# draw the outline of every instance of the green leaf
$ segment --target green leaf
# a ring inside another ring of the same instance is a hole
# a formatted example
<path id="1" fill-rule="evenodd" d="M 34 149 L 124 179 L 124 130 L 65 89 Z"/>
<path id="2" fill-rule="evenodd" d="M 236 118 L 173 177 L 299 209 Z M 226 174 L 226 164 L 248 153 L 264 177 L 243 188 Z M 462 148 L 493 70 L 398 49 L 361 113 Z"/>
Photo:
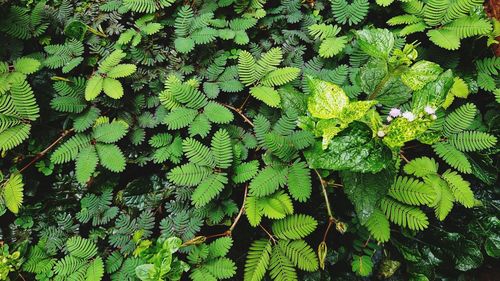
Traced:
<path id="1" fill-rule="evenodd" d="M 306 163 L 302 162 L 296 162 L 291 165 L 289 169 L 288 180 L 288 189 L 292 198 L 300 202 L 305 202 L 311 196 L 312 188 L 311 180 L 310 171 L 307 167 Z"/>
<path id="2" fill-rule="evenodd" d="M 455 264 L 455 268 L 461 271 L 468 271 L 472 269 L 478 268 L 483 262 L 484 258 L 479 245 L 475 242 L 470 240 L 464 239 L 459 239 L 453 246 L 454 251 L 453 260 Z"/>
<path id="3" fill-rule="evenodd" d="M 419 177 L 424 177 L 428 175 L 435 174 L 437 174 L 438 170 L 438 165 L 434 159 L 432 158 L 426 157 L 422 157 L 420 158 L 416 158 L 411 161 L 404 166 L 404 170 L 407 174 L 411 174 L 416 176 Z"/>
<path id="4" fill-rule="evenodd" d="M 262 101 L 266 104 L 271 107 L 279 107 L 281 99 L 279 94 L 273 87 L 261 86 L 255 86 L 250 89 L 250 91 L 251 95 L 257 99 Z"/>
<path id="5" fill-rule="evenodd" d="M 281 239 L 288 239 L 292 240 L 304 238 L 313 232 L 316 228 L 318 223 L 312 216 L 300 214 L 294 214 L 296 215 L 287 216 L 286 218 L 273 222 L 272 229 L 275 236 Z"/>
<path id="6" fill-rule="evenodd" d="M 211 150 L 206 146 L 200 142 L 192 138 L 185 138 L 182 142 L 183 151 L 190 161 L 192 163 L 202 166 L 215 167 L 215 159 L 213 154 Z"/>
<path id="7" fill-rule="evenodd" d="M 388 58 L 391 51 L 394 46 L 395 41 L 394 36 L 388 29 L 365 29 L 356 31 L 358 38 L 358 44 L 362 51 L 373 57 L 384 58 Z"/>
<path id="8" fill-rule="evenodd" d="M 175 39 L 174 43 L 175 47 L 176 50 L 181 53 L 187 53 L 191 52 L 194 48 L 195 46 L 195 42 L 193 39 L 189 38 L 184 38 L 180 37 L 176 39 Z"/>
<path id="9" fill-rule="evenodd" d="M 254 177 L 249 186 L 249 194 L 254 195 L 260 197 L 268 195 L 273 193 L 281 187 L 285 185 L 287 180 L 286 176 L 288 171 L 285 167 L 276 167 L 268 166 L 263 169 Z"/>
<path id="10" fill-rule="evenodd" d="M 271 219 L 280 219 L 284 218 L 288 215 L 293 213 L 293 204 L 290 198 L 286 193 L 280 191 L 266 197 L 259 198 L 259 204 L 262 208 L 262 214 L 267 217 Z"/>
<path id="11" fill-rule="evenodd" d="M 357 173 L 349 171 L 343 171 L 340 173 L 343 183 L 345 192 L 350 201 L 352 202 L 358 218 L 362 224 L 365 224 L 376 210 L 378 203 L 385 195 L 394 180 L 394 171 L 391 169 L 386 169 L 376 174 L 368 173 Z"/>
<path id="12" fill-rule="evenodd" d="M 412 65 L 408 70 L 404 72 L 401 76 L 402 82 L 413 90 L 418 90 L 424 87 L 428 83 L 433 81 L 437 79 L 439 75 L 443 70 L 438 64 L 424 60 L 421 60 Z"/>
<path id="13" fill-rule="evenodd" d="M 312 116 L 317 118 L 326 119 L 334 118 L 338 117 L 344 108 L 350 102 L 347 96 L 341 88 L 335 84 L 320 80 L 309 78 L 308 80 L 308 84 L 310 91 L 310 95 L 308 99 L 308 109 Z"/>
<path id="14" fill-rule="evenodd" d="M 3 191 L 1 194 L 5 203 L 5 205 L 9 210 L 15 214 L 17 214 L 22 204 L 23 200 L 23 188 L 24 184 L 23 183 L 21 174 L 15 173 L 10 175 L 9 179 L 4 183 L 2 187 Z"/>
<path id="15" fill-rule="evenodd" d="M 438 108 L 442 105 L 445 100 L 448 93 L 454 83 L 454 77 L 451 70 L 448 70 L 439 75 L 439 76 L 436 80 L 427 84 L 421 89 L 413 93 L 412 102 L 412 112 L 419 112 L 423 111 L 426 106 L 430 106 L 434 108 Z"/>
<path id="16" fill-rule="evenodd" d="M 87 82 L 85 90 L 85 99 L 88 101 L 94 100 L 101 92 L 103 89 L 103 84 L 104 78 L 99 75 L 93 75 Z"/>
<path id="17" fill-rule="evenodd" d="M 247 258 L 245 264 L 244 277 L 244 281 L 259 281 L 263 279 L 269 265 L 271 256 L 272 245 L 270 240 L 261 239 L 253 242 L 248 251 Z"/>
<path id="18" fill-rule="evenodd" d="M 114 99 L 119 99 L 123 96 L 124 92 L 121 82 L 115 79 L 111 78 L 104 78 L 104 80 L 102 84 L 103 90 L 106 95 Z"/>
<path id="19" fill-rule="evenodd" d="M 133 64 L 119 64 L 111 69 L 107 74 L 107 77 L 112 78 L 120 78 L 129 76 L 135 72 L 136 72 L 137 67 Z"/>
<path id="20" fill-rule="evenodd" d="M 233 150 L 230 137 L 228 132 L 224 129 L 219 129 L 214 135 L 211 142 L 211 149 L 213 153 L 215 161 L 215 165 L 219 168 L 226 169 L 230 167 L 232 163 L 233 159 Z"/>
<path id="21" fill-rule="evenodd" d="M 371 234 L 377 241 L 381 242 L 385 242 L 389 241 L 390 235 L 390 225 L 388 220 L 385 215 L 380 209 L 376 208 L 365 224 Z"/>
<path id="22" fill-rule="evenodd" d="M 261 81 L 262 85 L 270 87 L 283 85 L 294 80 L 299 76 L 300 70 L 299 68 L 291 67 L 286 67 L 282 68 L 276 69 L 267 74 Z"/>
<path id="23" fill-rule="evenodd" d="M 96 146 L 97 152 L 99 156 L 100 162 L 102 166 L 113 172 L 122 172 L 125 168 L 126 164 L 126 160 L 122 152 L 118 146 L 114 144 L 103 144 L 97 143 Z"/>
<path id="24" fill-rule="evenodd" d="M 234 118 L 233 114 L 229 109 L 222 105 L 218 103 L 214 102 L 210 102 L 205 106 L 204 111 L 204 113 L 208 119 L 210 121 L 217 124 L 225 124 L 230 123 L 233 119 Z"/>
<path id="25" fill-rule="evenodd" d="M 484 247 L 487 254 L 491 257 L 497 258 L 500 257 L 500 236 L 499 234 L 495 234 L 493 233 L 486 239 Z"/>
<path id="26" fill-rule="evenodd" d="M 318 260 L 316 255 L 314 251 L 306 242 L 302 240 L 289 241 L 283 240 L 278 241 L 278 245 L 286 256 L 289 258 L 292 263 L 300 269 L 306 271 L 313 272 L 318 270 Z"/>
<path id="27" fill-rule="evenodd" d="M 232 180 L 236 183 L 242 183 L 247 181 L 251 179 L 256 175 L 259 168 L 259 163 L 257 160 L 253 160 L 249 162 L 245 162 L 238 165 L 234 168 L 234 174 L 232 178 Z"/>
<path id="28" fill-rule="evenodd" d="M 179 107 L 174 109 L 166 116 L 165 117 L 164 121 L 167 125 L 170 130 L 177 130 L 185 127 L 192 123 L 195 118 L 198 114 L 198 111 L 194 109 L 187 108 L 181 107 Z"/>
<path id="29" fill-rule="evenodd" d="M 93 129 L 93 136 L 96 141 L 101 142 L 108 143 L 112 143 L 116 142 L 121 139 L 125 136 L 129 128 L 128 124 L 123 121 L 112 121 L 114 122 L 100 124 Z"/>
<path id="30" fill-rule="evenodd" d="M 331 140 L 326 150 L 323 150 L 321 143 L 317 142 L 309 149 L 304 151 L 304 155 L 310 168 L 334 170 L 338 171 L 345 170 L 349 170 L 355 172 L 378 172 L 387 167 L 392 167 L 392 154 L 390 150 L 378 140 L 372 138 L 372 132 L 367 126 L 361 123 L 355 123 Z"/>
<path id="31" fill-rule="evenodd" d="M 97 257 L 94 261 L 91 262 L 87 270 L 86 275 L 86 281 L 100 281 L 104 275 L 104 266 L 103 261 L 101 257 Z"/>
<path id="32" fill-rule="evenodd" d="M 319 52 L 320 57 L 326 58 L 330 58 L 340 53 L 344 48 L 347 42 L 348 38 L 346 36 L 343 36 L 339 37 L 333 37 L 327 38 L 323 40 L 319 48 Z"/>
<path id="33" fill-rule="evenodd" d="M 18 72 L 28 75 L 38 71 L 39 68 L 41 64 L 38 60 L 31 58 L 25 57 L 15 60 L 13 64 L 15 71 Z"/>
<path id="34" fill-rule="evenodd" d="M 76 178 L 79 183 L 84 184 L 88 181 L 94 172 L 97 166 L 99 160 L 94 146 L 88 146 L 81 149 L 76 159 Z"/>
<path id="35" fill-rule="evenodd" d="M 460 46 L 460 38 L 454 31 L 446 29 L 432 29 L 427 32 L 427 35 L 432 42 L 438 46 L 448 50 L 457 50 Z"/>
<path id="36" fill-rule="evenodd" d="M 353 260 L 351 264 L 352 268 L 352 271 L 357 273 L 359 275 L 364 277 L 369 276 L 372 272 L 373 268 L 373 264 L 370 256 L 362 255 L 364 256 L 353 255 Z"/>
<path id="37" fill-rule="evenodd" d="M 167 175 L 168 179 L 174 183 L 179 185 L 194 186 L 198 185 L 200 182 L 212 172 L 212 169 L 208 167 L 200 166 L 190 163 L 184 165 L 176 167 L 170 170 Z"/>
<path id="38" fill-rule="evenodd" d="M 259 203 L 259 198 L 254 196 L 248 196 L 245 202 L 245 213 L 251 226 L 255 227 L 260 224 L 262 217 L 262 208 L 260 204 Z"/>
<path id="39" fill-rule="evenodd" d="M 214 174 L 207 177 L 202 181 L 194 191 L 191 197 L 193 204 L 198 208 L 205 206 L 207 204 L 219 194 L 224 188 L 224 184 L 227 184 L 227 178 L 225 174 L 222 173 L 218 174 Z"/>

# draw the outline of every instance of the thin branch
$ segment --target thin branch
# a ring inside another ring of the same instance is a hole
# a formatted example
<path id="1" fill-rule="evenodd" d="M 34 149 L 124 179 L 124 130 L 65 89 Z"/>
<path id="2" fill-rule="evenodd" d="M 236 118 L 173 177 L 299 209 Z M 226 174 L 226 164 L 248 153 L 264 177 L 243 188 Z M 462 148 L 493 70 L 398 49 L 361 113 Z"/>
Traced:
<path id="1" fill-rule="evenodd" d="M 245 122 L 249 124 L 253 127 L 254 127 L 254 125 L 252 121 L 245 115 L 243 114 L 242 110 L 238 109 L 233 106 L 223 103 L 220 103 L 224 106 L 234 111 L 240 115 L 244 120 Z"/>
<path id="2" fill-rule="evenodd" d="M 66 130 L 61 133 L 61 135 L 46 148 L 41 152 L 36 155 L 33 159 L 18 171 L 18 173 L 22 173 L 23 172 L 33 164 L 43 157 L 54 147 L 60 142 L 68 135 L 74 131 L 73 127 L 72 129 Z"/>
<path id="3" fill-rule="evenodd" d="M 411 162 L 402 154 L 404 153 L 400 153 L 401 158 L 407 163 Z"/>
<path id="4" fill-rule="evenodd" d="M 333 218 L 333 214 L 331 210 L 331 208 L 328 197 L 326 189 L 325 181 L 324 181 L 319 173 L 316 169 L 314 169 L 319 179 L 321 185 L 324 198 L 326 205 L 329 218 Z"/>
<path id="5" fill-rule="evenodd" d="M 266 233 L 273 242 L 274 243 L 276 243 L 277 242 L 275 238 L 274 238 L 272 234 L 270 234 L 270 232 L 265 229 L 267 228 L 265 228 L 261 225 L 259 225 L 262 230 Z"/>
<path id="6" fill-rule="evenodd" d="M 246 185 L 245 188 L 244 192 L 244 196 L 241 208 L 240 208 L 239 212 L 229 229 L 221 233 L 206 236 L 207 239 L 219 237 L 224 236 L 231 236 L 234 229 L 239 221 L 241 217 L 244 212 L 244 208 L 247 196 L 248 190 L 248 185 Z"/>
<path id="7" fill-rule="evenodd" d="M 245 185 L 244 196 L 243 200 L 242 205 L 239 212 L 230 228 L 229 228 L 228 232 L 231 233 L 228 235 L 231 235 L 232 232 L 236 226 L 241 217 L 244 212 L 244 208 L 247 196 L 248 189 L 248 185 Z"/>
<path id="8" fill-rule="evenodd" d="M 326 242 L 326 239 L 330 229 L 333 223 L 335 222 L 333 218 L 330 217 L 329 220 L 327 227 L 327 229 L 326 229 L 323 237 L 323 241 Z"/>
<path id="9" fill-rule="evenodd" d="M 249 93 L 242 104 L 238 109 L 240 110 L 238 111 L 242 111 L 244 107 L 249 99 L 250 95 L 250 93 Z"/>

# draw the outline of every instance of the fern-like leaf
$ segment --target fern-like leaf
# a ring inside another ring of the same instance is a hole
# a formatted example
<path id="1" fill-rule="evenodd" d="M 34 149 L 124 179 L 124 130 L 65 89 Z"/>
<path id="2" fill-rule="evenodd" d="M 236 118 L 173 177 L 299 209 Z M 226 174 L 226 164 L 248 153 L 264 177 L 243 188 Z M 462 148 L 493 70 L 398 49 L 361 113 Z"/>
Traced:
<path id="1" fill-rule="evenodd" d="M 273 233 L 280 239 L 301 239 L 307 236 L 315 230 L 317 226 L 317 221 L 312 217 L 307 215 L 299 214 L 295 214 L 274 222 L 272 226 Z"/>
<path id="2" fill-rule="evenodd" d="M 474 194 L 470 188 L 470 183 L 466 181 L 457 173 L 448 169 L 446 172 L 442 174 L 442 178 L 447 182 L 449 187 L 452 192 L 455 199 L 457 201 L 467 208 L 473 207 L 475 202 L 474 198 Z"/>
<path id="3" fill-rule="evenodd" d="M 248 251 L 247 258 L 245 263 L 244 276 L 244 281 L 259 281 L 263 279 L 268 268 L 270 262 L 272 247 L 271 241 L 261 239 L 253 242 Z"/>
<path id="4" fill-rule="evenodd" d="M 435 195 L 433 189 L 429 186 L 415 179 L 408 177 L 403 177 L 397 177 L 393 184 L 388 191 L 388 195 L 396 199 L 401 202 L 411 205 L 425 205 L 429 204 L 434 201 Z"/>
<path id="5" fill-rule="evenodd" d="M 459 150 L 464 152 L 477 151 L 489 148 L 494 146 L 498 139 L 494 136 L 484 132 L 474 131 L 463 131 L 453 135 L 449 139 L 449 143 Z"/>
<path id="6" fill-rule="evenodd" d="M 381 209 L 388 218 L 394 223 L 403 227 L 407 227 L 413 230 L 422 230 L 428 227 L 428 219 L 426 215 L 420 209 L 400 203 L 387 197 L 382 199 L 380 203 Z"/>
<path id="7" fill-rule="evenodd" d="M 230 167 L 233 160 L 233 151 L 229 134 L 225 129 L 219 129 L 214 135 L 211 142 L 211 147 L 214 157 L 215 161 L 215 165 L 220 168 L 225 169 Z"/>

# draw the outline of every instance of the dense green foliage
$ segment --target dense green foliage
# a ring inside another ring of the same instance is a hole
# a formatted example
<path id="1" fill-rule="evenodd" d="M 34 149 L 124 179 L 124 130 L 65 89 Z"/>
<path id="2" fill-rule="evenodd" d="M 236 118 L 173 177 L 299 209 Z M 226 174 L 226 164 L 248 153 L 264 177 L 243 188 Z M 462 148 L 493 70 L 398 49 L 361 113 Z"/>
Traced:
<path id="1" fill-rule="evenodd" d="M 499 20 L 490 17 L 482 0 L 305 0 L 216 0 L 212 1 L 138 0 L 0 0 L 0 247 L 0 280 L 105 280 L 134 281 L 187 280 L 200 281 L 235 280 L 253 281 L 268 280 L 494 280 L 500 255 L 500 230 L 498 189 L 500 113 L 500 58 L 493 56 L 500 30 Z"/>

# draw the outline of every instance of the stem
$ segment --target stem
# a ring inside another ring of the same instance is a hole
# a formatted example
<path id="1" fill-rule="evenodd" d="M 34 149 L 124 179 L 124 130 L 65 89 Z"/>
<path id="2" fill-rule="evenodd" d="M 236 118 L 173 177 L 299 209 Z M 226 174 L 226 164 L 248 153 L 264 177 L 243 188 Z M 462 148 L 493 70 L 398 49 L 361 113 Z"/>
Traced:
<path id="1" fill-rule="evenodd" d="M 94 34 L 98 36 L 106 38 L 107 36 L 107 35 L 95 29 L 88 25 L 86 25 L 89 31 Z"/>
<path id="2" fill-rule="evenodd" d="M 373 100 L 377 97 L 379 93 L 382 89 L 383 87 L 393 75 L 397 75 L 401 70 L 401 66 L 397 66 L 393 71 L 389 70 L 388 73 L 387 73 L 376 87 L 373 92 L 369 95 L 367 99 L 369 100 Z"/>
<path id="3" fill-rule="evenodd" d="M 231 236 L 233 231 L 240 219 L 244 211 L 244 206 L 246 201 L 248 189 L 248 185 L 245 186 L 243 202 L 238 214 L 229 229 L 224 232 L 207 236 L 206 235 L 206 239 L 224 236 Z"/>
<path id="4" fill-rule="evenodd" d="M 211 235 L 207 236 L 206 235 L 206 239 L 214 238 L 218 237 L 227 236 L 231 235 L 227 232 L 229 231 L 224 231 L 226 232 Z"/>
<path id="5" fill-rule="evenodd" d="M 329 218 L 328 219 L 328 223 L 327 227 L 323 236 L 323 242 L 326 242 L 326 238 L 332 225 L 338 221 L 333 217 L 333 212 L 331 211 L 331 207 L 329 201 L 326 189 L 325 182 L 319 173 L 316 169 L 314 169 L 319 179 L 321 185 L 324 198 L 326 205 Z"/>
<path id="6" fill-rule="evenodd" d="M 411 162 L 401 153 L 400 154 L 401 158 L 407 163 Z"/>
<path id="7" fill-rule="evenodd" d="M 273 242 L 275 245 L 277 241 L 276 240 L 270 232 L 265 229 L 262 225 L 259 225 L 261 228 L 269 237 Z"/>
<path id="8" fill-rule="evenodd" d="M 51 80 L 56 81 L 60 81 L 71 82 L 71 80 L 64 77 L 57 76 L 53 76 L 52 75 Z"/>
<path id="9" fill-rule="evenodd" d="M 243 114 L 241 109 L 239 109 L 227 104 L 221 103 L 224 106 L 234 111 L 240 115 L 244 120 L 245 122 L 249 124 L 253 127 L 254 127 L 254 125 L 250 119 L 245 115 Z"/>
<path id="10" fill-rule="evenodd" d="M 74 131 L 73 127 L 72 129 L 66 130 L 61 133 L 60 137 L 59 137 L 54 141 L 46 148 L 41 152 L 36 155 L 33 159 L 18 171 L 18 173 L 21 173 L 31 166 L 33 164 L 43 157 L 54 147 L 60 142 L 68 135 Z"/>
<path id="11" fill-rule="evenodd" d="M 326 242 L 326 239 L 328 234 L 331 227 L 334 222 L 334 219 L 330 217 L 329 220 L 327 227 L 327 229 L 325 231 L 323 238 L 323 242 Z"/>
<path id="12" fill-rule="evenodd" d="M 236 226 L 240 219 L 243 213 L 245 208 L 244 208 L 247 196 L 248 189 L 248 185 L 246 185 L 245 188 L 244 192 L 244 196 L 241 208 L 240 209 L 238 214 L 235 219 L 233 223 L 230 227 L 228 231 L 230 236 L 232 232 Z"/>
<path id="13" fill-rule="evenodd" d="M 327 193 L 326 188 L 324 181 L 319 173 L 316 169 L 314 169 L 320 181 L 320 182 L 322 189 L 323 194 L 325 201 L 328 214 L 329 218 L 332 219 L 333 219 L 333 214 L 331 210 L 331 207 L 329 202 Z"/>
<path id="14" fill-rule="evenodd" d="M 242 111 L 242 110 L 246 104 L 249 99 L 250 95 L 251 94 L 248 94 L 241 106 L 240 105 L 239 110 Z"/>

